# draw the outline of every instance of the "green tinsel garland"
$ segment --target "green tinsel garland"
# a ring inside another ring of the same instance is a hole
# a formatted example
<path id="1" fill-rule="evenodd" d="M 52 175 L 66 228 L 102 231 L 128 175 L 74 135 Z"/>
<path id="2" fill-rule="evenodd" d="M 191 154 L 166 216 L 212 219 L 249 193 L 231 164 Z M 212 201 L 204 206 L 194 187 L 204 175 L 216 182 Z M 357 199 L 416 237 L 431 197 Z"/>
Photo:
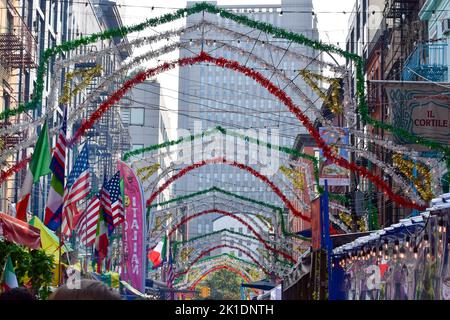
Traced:
<path id="1" fill-rule="evenodd" d="M 204 11 L 211 13 L 218 14 L 222 17 L 261 31 L 279 38 L 282 38 L 319 50 L 337 54 L 354 62 L 356 67 L 357 93 L 359 104 L 359 111 L 362 117 L 363 122 L 391 132 L 413 143 L 424 145 L 431 149 L 438 150 L 444 153 L 444 158 L 448 159 L 450 152 L 450 148 L 436 142 L 414 135 L 403 129 L 370 118 L 368 110 L 368 106 L 365 95 L 364 74 L 364 62 L 363 58 L 357 55 L 346 51 L 334 46 L 310 39 L 301 34 L 293 33 L 266 23 L 252 20 L 245 16 L 233 14 L 224 9 L 220 9 L 214 5 L 203 2 L 193 5 L 192 7 L 180 9 L 174 13 L 166 14 L 158 18 L 148 19 L 142 23 L 127 27 L 123 27 L 116 29 L 111 29 L 101 33 L 94 34 L 74 40 L 65 42 L 63 44 L 47 49 L 41 57 L 37 73 L 36 85 L 34 89 L 33 99 L 28 103 L 21 105 L 15 109 L 9 109 L 0 114 L 0 120 L 6 119 L 10 116 L 26 111 L 34 109 L 41 105 L 44 86 L 44 75 L 46 70 L 46 66 L 50 58 L 57 54 L 69 51 L 83 45 L 117 37 L 122 37 L 130 33 L 141 31 L 148 27 L 153 27 L 176 20 L 183 17 Z"/>

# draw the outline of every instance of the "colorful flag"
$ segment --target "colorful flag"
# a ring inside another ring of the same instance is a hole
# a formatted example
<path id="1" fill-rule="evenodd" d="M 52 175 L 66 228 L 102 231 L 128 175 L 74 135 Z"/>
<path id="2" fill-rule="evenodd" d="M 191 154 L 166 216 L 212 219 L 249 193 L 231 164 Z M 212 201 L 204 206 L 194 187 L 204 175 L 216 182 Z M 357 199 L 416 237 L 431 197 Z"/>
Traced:
<path id="1" fill-rule="evenodd" d="M 50 146 L 48 136 L 48 130 L 47 121 L 45 121 L 36 144 L 34 151 L 26 177 L 22 185 L 19 198 L 20 199 L 17 203 L 16 208 L 16 217 L 21 220 L 26 222 L 28 204 L 32 189 L 34 183 L 39 181 L 40 177 L 51 173 L 50 169 L 51 155 Z"/>
<path id="2" fill-rule="evenodd" d="M 154 249 L 148 253 L 148 259 L 150 260 L 151 266 L 151 267 L 155 268 L 159 267 L 162 263 L 165 257 L 166 251 L 167 242 L 167 238 L 165 235 L 162 240 L 158 243 Z"/>
<path id="3" fill-rule="evenodd" d="M 79 220 L 77 226 L 77 233 L 80 238 L 81 243 L 86 246 L 91 246 L 95 242 L 98 222 L 100 213 L 100 201 L 98 195 L 94 195 L 91 199 L 86 209 Z"/>
<path id="4" fill-rule="evenodd" d="M 90 190 L 89 173 L 88 149 L 87 144 L 85 144 L 77 159 L 73 168 L 69 176 L 65 190 L 63 212 L 62 231 L 65 236 L 70 236 L 74 227 L 73 222 L 73 217 L 76 211 L 76 204 L 88 195 Z"/>
<path id="5" fill-rule="evenodd" d="M 3 272 L 2 279 L 1 283 L 4 290 L 9 290 L 18 287 L 18 283 L 13 264 L 10 256 L 8 256 Z"/>
<path id="6" fill-rule="evenodd" d="M 53 172 L 45 213 L 44 223 L 49 228 L 55 232 L 61 224 L 62 216 L 62 210 L 64 202 L 64 184 L 65 170 L 66 154 L 67 142 L 66 138 L 67 122 L 67 113 L 65 109 L 63 122 L 61 126 L 50 166 L 51 171 Z"/>
<path id="7" fill-rule="evenodd" d="M 95 255 L 97 258 L 97 269 L 100 274 L 101 266 L 103 260 L 107 257 L 109 244 L 108 233 L 108 229 L 107 224 L 102 213 L 102 209 L 100 207 L 100 212 L 97 227 L 95 245 Z"/>
<path id="8" fill-rule="evenodd" d="M 122 198 L 122 194 L 120 186 L 120 170 L 102 187 L 101 194 L 101 204 L 104 214 L 105 219 L 108 223 L 109 233 L 111 233 L 115 227 L 124 222 L 124 210 Z"/>
<path id="9" fill-rule="evenodd" d="M 169 247 L 169 260 L 167 266 L 167 280 L 166 278 L 167 287 L 170 289 L 174 288 L 173 287 L 174 280 L 173 263 L 172 253 L 170 247 L 169 245 Z M 174 295 L 173 291 L 170 291 L 169 298 L 169 300 L 174 300 Z"/>

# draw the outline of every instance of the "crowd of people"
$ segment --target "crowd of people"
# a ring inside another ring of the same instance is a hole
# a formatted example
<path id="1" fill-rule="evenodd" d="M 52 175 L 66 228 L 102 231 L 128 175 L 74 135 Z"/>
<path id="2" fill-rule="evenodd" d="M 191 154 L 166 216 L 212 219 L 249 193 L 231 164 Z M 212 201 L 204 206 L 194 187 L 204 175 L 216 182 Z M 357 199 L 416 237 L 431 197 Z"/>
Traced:
<path id="1" fill-rule="evenodd" d="M 82 279 L 73 287 L 66 284 L 59 287 L 50 295 L 49 300 L 122 300 L 120 294 L 100 281 L 87 279 Z M 20 300 L 25 301 L 32 300 L 36 300 L 36 298 L 26 287 L 19 287 L 3 292 L 0 296 L 0 301 L 15 300 Z"/>

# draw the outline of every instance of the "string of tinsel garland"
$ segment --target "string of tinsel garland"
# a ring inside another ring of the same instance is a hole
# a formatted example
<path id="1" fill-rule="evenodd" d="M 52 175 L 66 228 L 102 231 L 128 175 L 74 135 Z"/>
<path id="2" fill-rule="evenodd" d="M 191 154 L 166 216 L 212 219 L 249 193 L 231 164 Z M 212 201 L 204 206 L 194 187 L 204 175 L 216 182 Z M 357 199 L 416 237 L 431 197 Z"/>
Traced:
<path id="1" fill-rule="evenodd" d="M 31 161 L 31 156 L 25 158 L 18 162 L 12 167 L 8 169 L 5 171 L 2 170 L 0 177 L 0 184 L 2 184 L 7 178 L 16 173 L 17 173 L 23 169 L 26 168 L 27 164 Z"/>
<path id="2" fill-rule="evenodd" d="M 188 273 L 192 267 L 194 265 L 203 257 L 208 255 L 211 252 L 218 249 L 225 248 L 238 250 L 250 258 L 254 264 L 256 264 L 262 271 L 268 275 L 271 273 L 258 261 L 258 260 L 253 257 L 252 253 L 248 251 L 238 247 L 229 245 L 217 245 L 201 252 L 191 263 L 186 270 L 179 272 L 175 274 L 175 278 L 177 278 L 183 275 Z"/>
<path id="3" fill-rule="evenodd" d="M 155 164 L 141 168 L 139 168 L 136 172 L 139 177 L 140 175 L 141 180 L 146 180 L 156 172 L 159 170 L 160 166 L 160 164 L 159 163 L 155 163 Z M 144 172 L 148 172 L 146 174 L 142 176 L 143 171 Z"/>
<path id="4" fill-rule="evenodd" d="M 264 246 L 268 250 L 272 251 L 277 254 L 281 255 L 284 258 L 291 262 L 296 263 L 293 257 L 286 253 L 270 246 L 264 238 L 248 223 L 244 220 L 238 216 L 232 213 L 223 210 L 217 209 L 208 209 L 210 210 L 205 210 L 184 218 L 169 231 L 167 236 L 169 239 L 171 235 L 184 224 L 191 220 L 200 216 L 215 213 L 221 214 L 222 215 L 231 217 L 238 221 L 250 230 L 258 239 Z"/>
<path id="5" fill-rule="evenodd" d="M 59 104 L 67 104 L 73 96 L 77 95 L 82 90 L 87 87 L 95 76 L 101 76 L 102 66 L 98 65 L 95 67 L 91 68 L 72 71 L 67 73 L 65 82 L 63 88 L 63 95 L 59 99 Z M 74 77 L 78 76 L 84 77 L 82 81 L 76 85 L 72 91 L 70 89 L 70 84 Z"/>
<path id="6" fill-rule="evenodd" d="M 257 200 L 233 193 L 214 186 L 214 187 L 200 191 L 181 196 L 176 197 L 172 199 L 162 202 L 153 204 L 147 207 L 147 217 L 149 217 L 150 211 L 151 208 L 155 208 L 159 206 L 162 206 L 173 203 L 177 203 L 187 199 L 213 192 L 219 192 L 232 197 L 248 202 L 260 205 L 268 208 L 272 210 L 276 211 L 279 217 L 281 226 L 282 234 L 290 237 L 294 237 L 300 240 L 309 241 L 310 238 L 305 237 L 295 234 L 287 232 L 282 212 L 283 212 L 282 208 L 269 203 Z"/>
<path id="7" fill-rule="evenodd" d="M 294 186 L 297 190 L 304 191 L 304 174 L 295 169 L 290 169 L 283 166 L 280 166 L 279 170 L 292 182 Z"/>
<path id="8" fill-rule="evenodd" d="M 257 269 L 257 267 L 253 267 L 253 268 L 246 264 L 239 261 L 234 261 L 230 259 L 224 258 L 221 259 L 205 262 L 199 265 L 198 263 L 190 269 L 192 273 L 195 270 L 200 270 L 198 271 L 202 274 L 209 270 L 218 266 L 227 266 L 232 267 L 238 270 L 244 274 L 249 278 L 251 278 L 248 272 L 249 270 L 253 269 Z M 261 272 L 261 276 L 263 275 Z"/>
<path id="9" fill-rule="evenodd" d="M 306 83 L 310 86 L 313 91 L 321 97 L 325 104 L 333 113 L 337 115 L 342 114 L 343 110 L 341 105 L 339 96 L 340 94 L 340 79 L 332 78 L 321 75 L 314 73 L 309 70 L 301 70 L 300 74 Z M 330 97 L 320 89 L 318 85 L 311 79 L 314 78 L 330 84 L 331 88 L 331 97 Z"/>
<path id="10" fill-rule="evenodd" d="M 252 267 L 257 267 L 257 265 L 246 260 L 235 256 L 228 253 L 222 253 L 222 254 L 206 257 L 201 259 L 197 261 L 197 265 L 201 264 L 201 263 L 213 260 L 220 259 L 224 257 L 228 258 L 232 260 L 238 261 L 248 265 Z"/>
<path id="11" fill-rule="evenodd" d="M 404 175 L 411 181 L 412 181 L 418 192 L 425 200 L 430 201 L 434 196 L 432 190 L 431 179 L 432 181 L 430 170 L 425 166 L 419 162 L 414 163 L 414 162 L 410 160 L 404 159 L 402 155 L 398 154 L 393 154 L 393 163 L 400 171 Z M 414 170 L 418 171 L 417 178 L 414 174 Z"/>
<path id="12" fill-rule="evenodd" d="M 237 15 L 230 12 L 224 9 L 220 9 L 213 5 L 203 2 L 188 8 L 179 9 L 175 13 L 162 15 L 162 17 L 149 19 L 142 23 L 128 27 L 124 27 L 108 30 L 102 33 L 98 33 L 85 37 L 64 43 L 58 46 L 47 49 L 41 57 L 37 74 L 37 79 L 32 101 L 15 109 L 9 109 L 0 114 L 0 120 L 5 119 L 12 115 L 29 110 L 34 109 L 42 103 L 43 81 L 47 63 L 51 57 L 59 53 L 67 52 L 80 46 L 115 37 L 122 37 L 132 32 L 141 31 L 148 27 L 170 22 L 188 15 L 204 11 L 220 15 L 222 17 L 264 32 L 279 38 L 284 38 L 296 43 L 308 46 L 315 49 L 337 54 L 351 60 L 355 63 L 356 71 L 357 88 L 356 92 L 359 99 L 360 108 L 359 109 L 364 122 L 391 132 L 409 141 L 424 145 L 431 149 L 440 150 L 444 155 L 450 166 L 450 160 L 446 158 L 450 155 L 450 148 L 434 141 L 414 135 L 403 129 L 370 118 L 368 110 L 368 106 L 365 96 L 364 73 L 364 61 L 360 56 L 343 50 L 335 46 L 312 40 L 302 35 L 287 31 L 266 23 L 252 20 L 245 16 Z"/>

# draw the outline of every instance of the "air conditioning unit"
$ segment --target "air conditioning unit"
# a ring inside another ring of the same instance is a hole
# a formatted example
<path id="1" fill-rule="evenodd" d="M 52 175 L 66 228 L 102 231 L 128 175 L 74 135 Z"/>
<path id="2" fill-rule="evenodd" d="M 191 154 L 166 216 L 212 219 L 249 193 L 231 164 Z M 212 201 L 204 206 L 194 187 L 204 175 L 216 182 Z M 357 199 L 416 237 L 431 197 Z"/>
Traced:
<path id="1" fill-rule="evenodd" d="M 450 32 L 450 18 L 442 20 L 442 33 L 445 34 L 449 34 Z"/>

